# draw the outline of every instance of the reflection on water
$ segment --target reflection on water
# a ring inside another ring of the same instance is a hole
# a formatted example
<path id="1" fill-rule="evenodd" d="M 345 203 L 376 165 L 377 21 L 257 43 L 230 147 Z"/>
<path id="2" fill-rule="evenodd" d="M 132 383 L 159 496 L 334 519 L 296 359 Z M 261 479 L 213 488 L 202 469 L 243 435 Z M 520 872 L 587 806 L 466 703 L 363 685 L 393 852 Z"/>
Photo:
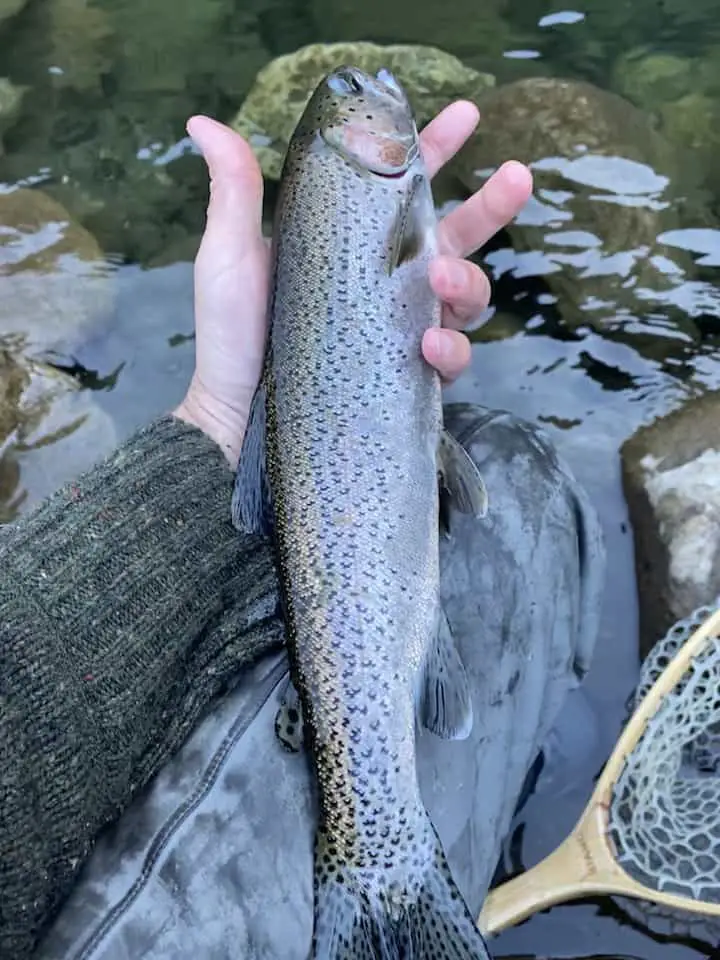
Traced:
<path id="1" fill-rule="evenodd" d="M 550 0 L 437 3 L 433 0 L 353 3 L 347 0 L 253 0 L 240 6 L 229 0 L 148 5 L 137 0 L 4 0 L 0 10 L 0 271 L 0 522 L 26 509 L 182 396 L 192 366 L 192 261 L 204 220 L 206 174 L 183 130 L 186 116 L 201 111 L 229 120 L 239 108 L 259 69 L 274 57 L 315 41 L 358 40 L 441 45 L 470 68 L 495 75 L 499 95 L 487 103 L 485 126 L 442 193 L 451 206 L 518 149 L 525 152 L 537 178 L 536 194 L 511 229 L 490 244 L 482 259 L 494 282 L 494 306 L 474 329 L 473 369 L 448 395 L 501 407 L 542 422 L 589 491 L 601 513 L 611 557 L 607 602 L 594 667 L 581 693 L 567 701 L 535 790 L 522 810 L 505 854 L 508 870 L 535 863 L 564 837 L 583 808 L 595 775 L 616 739 L 637 674 L 637 639 L 632 544 L 619 479 L 618 446 L 637 426 L 718 382 L 720 210 L 720 8 L 714 0 L 585 0 L 575 9 Z M 700 940 L 652 933 L 606 900 L 558 907 L 501 936 L 493 946 L 497 956 L 611 954 L 648 960 L 698 957 L 710 951 Z"/>

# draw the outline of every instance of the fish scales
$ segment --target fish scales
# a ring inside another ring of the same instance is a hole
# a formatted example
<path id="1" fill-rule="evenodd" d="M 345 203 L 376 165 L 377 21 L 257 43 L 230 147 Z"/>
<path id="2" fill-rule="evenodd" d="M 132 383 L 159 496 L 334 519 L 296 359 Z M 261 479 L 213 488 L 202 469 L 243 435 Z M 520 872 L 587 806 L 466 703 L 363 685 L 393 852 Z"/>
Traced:
<path id="1" fill-rule="evenodd" d="M 283 265 L 276 278 L 271 394 L 284 399 L 272 414 L 272 483 L 284 512 L 279 531 L 292 610 L 292 654 L 311 709 L 324 811 L 347 856 L 370 862 L 389 859 L 391 846 L 407 828 L 407 811 L 417 807 L 414 744 L 414 690 L 411 685 L 436 619 L 438 572 L 437 478 L 435 445 L 426 441 L 441 428 L 440 385 L 421 355 L 421 338 L 426 327 L 439 321 L 439 308 L 427 282 L 427 254 L 391 276 L 377 267 L 389 259 L 388 240 L 407 187 L 404 179 L 373 183 L 332 156 L 319 152 L 312 165 L 305 162 L 292 182 L 296 197 L 280 204 L 278 259 Z M 313 200 L 321 190 L 329 205 L 321 207 Z M 358 796 L 352 786 L 364 778 L 365 788 Z M 377 807 L 384 822 L 378 834 Z"/>
<path id="2" fill-rule="evenodd" d="M 313 96 L 290 144 L 278 197 L 274 232 L 269 344 L 259 397 L 264 411 L 252 414 L 264 426 L 264 481 L 279 565 L 291 669 L 318 783 L 320 819 L 316 848 L 314 957 L 487 957 L 480 936 L 458 894 L 419 793 L 415 754 L 415 728 L 421 686 L 442 617 L 439 605 L 438 451 L 443 433 L 440 379 L 423 357 L 421 343 L 426 328 L 440 323 L 440 306 L 429 284 L 428 264 L 436 252 L 435 217 L 430 188 L 417 147 L 417 132 L 405 98 L 391 77 L 374 79 L 349 69 L 332 74 Z M 243 448 L 233 507 L 242 514 L 242 497 L 260 441 L 250 436 Z M 434 895 L 440 908 L 445 895 L 451 905 L 422 917 L 429 876 L 441 885 Z M 458 937 L 458 948 L 439 941 L 444 909 L 449 926 L 443 937 Z"/>

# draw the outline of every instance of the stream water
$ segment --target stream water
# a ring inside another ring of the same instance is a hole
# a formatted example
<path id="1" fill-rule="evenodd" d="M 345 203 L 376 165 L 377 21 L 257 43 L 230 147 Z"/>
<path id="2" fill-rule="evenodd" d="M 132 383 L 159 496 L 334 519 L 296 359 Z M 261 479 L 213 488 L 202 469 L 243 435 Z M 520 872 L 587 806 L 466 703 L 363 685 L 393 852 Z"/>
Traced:
<path id="1" fill-rule="evenodd" d="M 29 506 L 146 421 L 180 400 L 192 369 L 192 260 L 202 228 L 206 190 L 204 167 L 184 138 L 184 120 L 196 111 L 227 119 L 237 110 L 262 64 L 309 41 L 355 40 L 436 44 L 503 83 L 534 76 L 565 77 L 621 93 L 658 123 L 679 157 L 678 177 L 691 176 L 701 211 L 671 238 L 695 266 L 692 279 L 679 278 L 661 304 L 649 301 L 623 325 L 571 323 L 547 279 L 551 244 L 520 255 L 503 235 L 481 258 L 495 283 L 493 320 L 476 334 L 471 372 L 448 391 L 448 399 L 466 399 L 504 408 L 543 423 L 599 508 L 611 559 L 604 616 L 592 672 L 559 719 L 536 789 L 519 815 L 506 851 L 508 869 L 530 866 L 552 849 L 573 826 L 625 718 L 625 703 L 638 677 L 637 612 L 631 533 L 620 483 L 619 445 L 639 426 L 694 393 L 720 383 L 718 266 L 720 262 L 720 233 L 714 226 L 720 195 L 716 161 L 720 139 L 720 4 L 715 0 L 594 0 L 563 4 L 548 0 L 413 0 L 356 4 L 348 0 L 189 0 L 168 2 L 57 0 L 0 1 L 0 71 L 24 96 L 3 136 L 0 179 L 8 191 L 19 183 L 36 185 L 60 202 L 94 236 L 110 264 L 115 293 L 110 321 L 75 336 L 62 361 L 84 388 L 58 416 L 87 415 L 73 435 L 16 456 L 10 515 Z M 710 955 L 710 945 L 699 937 L 653 931 L 619 905 L 600 899 L 558 907 L 502 934 L 492 945 L 496 956 L 576 957 L 602 955 L 657 960 L 685 960 Z M 18 333 L 33 325 L 25 300 L 12 302 Z M 4 3 L 20 11 L 4 19 Z M 607 158 L 606 178 L 616 175 Z"/>

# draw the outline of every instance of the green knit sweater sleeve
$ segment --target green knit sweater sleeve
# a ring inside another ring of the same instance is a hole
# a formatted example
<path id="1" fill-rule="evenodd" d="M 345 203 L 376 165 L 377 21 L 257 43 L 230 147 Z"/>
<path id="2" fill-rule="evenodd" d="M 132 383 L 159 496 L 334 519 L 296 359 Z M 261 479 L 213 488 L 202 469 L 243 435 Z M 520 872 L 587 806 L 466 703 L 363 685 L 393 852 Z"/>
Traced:
<path id="1" fill-rule="evenodd" d="M 101 828 L 116 818 L 185 739 L 213 698 L 228 687 L 244 668 L 282 641 L 281 625 L 276 617 L 276 587 L 270 551 L 263 539 L 238 535 L 229 518 L 232 475 L 218 447 L 200 432 L 169 416 L 144 428 L 86 476 L 60 490 L 34 512 L 0 531 L 0 956 L 18 960 L 31 954 L 38 938 L 69 891 Z"/>

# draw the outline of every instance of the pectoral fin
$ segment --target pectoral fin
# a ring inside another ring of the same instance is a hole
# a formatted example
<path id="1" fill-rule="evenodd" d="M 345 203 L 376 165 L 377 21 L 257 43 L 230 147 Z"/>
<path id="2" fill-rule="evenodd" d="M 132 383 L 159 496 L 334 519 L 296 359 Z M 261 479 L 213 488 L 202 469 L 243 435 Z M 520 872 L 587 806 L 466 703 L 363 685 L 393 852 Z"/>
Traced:
<path id="1" fill-rule="evenodd" d="M 391 230 L 389 241 L 388 273 L 392 274 L 399 266 L 414 259 L 420 252 L 422 248 L 425 228 L 420 215 L 420 206 L 417 202 L 420 190 L 423 184 L 423 178 L 418 174 L 412 178 L 407 194 L 399 204 L 396 217 Z"/>
<path id="2" fill-rule="evenodd" d="M 441 485 L 439 493 L 439 512 L 438 516 L 439 522 L 439 533 L 442 538 L 446 540 L 451 539 L 450 518 L 450 498 L 447 492 Z"/>
<path id="3" fill-rule="evenodd" d="M 454 506 L 462 512 L 471 514 L 477 518 L 483 517 L 487 514 L 488 500 L 486 487 L 477 466 L 465 449 L 447 430 L 442 430 L 438 450 L 438 469 L 441 484 L 451 499 Z"/>
<path id="4" fill-rule="evenodd" d="M 455 643 L 445 612 L 440 609 L 436 637 L 428 652 L 420 695 L 419 714 L 422 724 L 436 735 L 449 740 L 463 740 L 469 736 L 473 723 L 473 712 L 468 677 Z"/>
<path id="5" fill-rule="evenodd" d="M 234 483 L 231 510 L 233 524 L 241 531 L 269 536 L 273 528 L 271 497 L 266 468 L 266 387 L 262 380 L 253 399 Z"/>

